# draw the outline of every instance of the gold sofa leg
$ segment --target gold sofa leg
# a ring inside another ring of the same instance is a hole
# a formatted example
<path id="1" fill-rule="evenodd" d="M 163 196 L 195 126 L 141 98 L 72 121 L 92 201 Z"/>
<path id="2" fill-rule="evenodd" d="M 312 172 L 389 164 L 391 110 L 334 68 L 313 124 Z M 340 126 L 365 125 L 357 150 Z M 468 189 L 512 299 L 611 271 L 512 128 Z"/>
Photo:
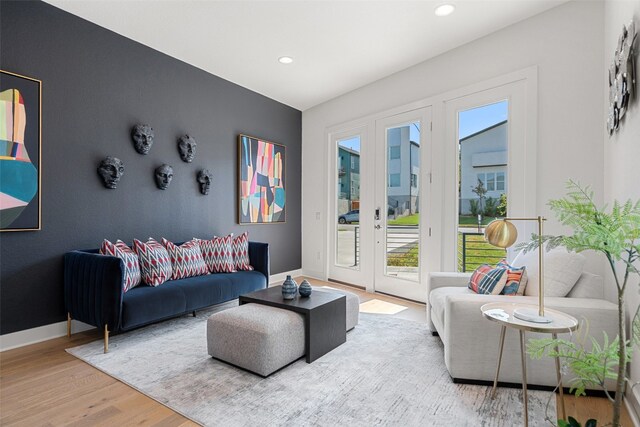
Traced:
<path id="1" fill-rule="evenodd" d="M 109 335 L 108 325 L 105 324 L 104 329 L 104 353 L 108 353 Z"/>
<path id="2" fill-rule="evenodd" d="M 72 319 L 70 313 L 67 313 L 67 337 L 70 338 L 71 332 L 71 321 Z"/>

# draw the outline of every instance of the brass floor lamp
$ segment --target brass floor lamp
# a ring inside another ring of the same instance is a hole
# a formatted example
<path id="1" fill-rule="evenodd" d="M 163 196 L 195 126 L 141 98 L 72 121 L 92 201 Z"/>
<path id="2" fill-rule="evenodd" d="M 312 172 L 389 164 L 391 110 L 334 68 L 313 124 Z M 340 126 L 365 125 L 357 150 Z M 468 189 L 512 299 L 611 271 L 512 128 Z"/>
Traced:
<path id="1" fill-rule="evenodd" d="M 552 320 L 544 315 L 544 262 L 542 242 L 543 230 L 543 222 L 547 219 L 541 216 L 531 218 L 509 218 L 497 219 L 491 222 L 485 229 L 485 238 L 491 245 L 506 249 L 513 245 L 517 239 L 517 229 L 510 221 L 536 221 L 538 224 L 538 239 L 539 279 L 539 294 L 538 311 L 525 308 L 519 308 L 514 311 L 513 316 L 521 320 L 537 323 L 550 323 Z"/>

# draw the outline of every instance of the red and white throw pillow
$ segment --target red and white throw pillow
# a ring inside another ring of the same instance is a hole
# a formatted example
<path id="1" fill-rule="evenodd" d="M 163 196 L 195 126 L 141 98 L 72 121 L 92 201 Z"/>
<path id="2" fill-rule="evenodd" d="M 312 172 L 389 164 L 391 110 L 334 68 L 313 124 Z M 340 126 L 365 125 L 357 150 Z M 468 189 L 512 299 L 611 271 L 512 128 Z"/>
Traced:
<path id="1" fill-rule="evenodd" d="M 150 237 L 146 243 L 134 239 L 134 249 L 138 256 L 140 263 L 142 279 L 147 284 L 151 286 L 158 286 L 171 278 L 172 274 L 172 269 L 171 260 L 165 247 Z"/>
<path id="2" fill-rule="evenodd" d="M 233 257 L 234 261 L 235 269 L 239 271 L 243 270 L 246 271 L 251 271 L 254 269 L 250 264 L 248 249 L 248 245 L 249 241 L 248 236 L 248 232 L 245 232 L 233 239 L 232 245 Z"/>
<path id="3" fill-rule="evenodd" d="M 172 268 L 172 279 L 174 280 L 208 274 L 208 268 L 203 259 L 199 244 L 195 239 L 184 243 L 178 246 L 164 238 L 163 237 L 162 243 L 166 248 L 171 260 Z"/>
<path id="4" fill-rule="evenodd" d="M 210 240 L 199 240 L 198 242 L 206 265 L 211 273 L 231 272 L 235 272 L 232 247 L 233 234 L 223 237 L 214 236 L 214 238 Z"/>
<path id="5" fill-rule="evenodd" d="M 124 264 L 124 275 L 123 292 L 126 292 L 141 283 L 141 275 L 138 257 L 135 252 L 119 239 L 115 244 L 106 239 L 103 242 L 99 251 L 103 255 L 114 256 L 123 260 Z"/>

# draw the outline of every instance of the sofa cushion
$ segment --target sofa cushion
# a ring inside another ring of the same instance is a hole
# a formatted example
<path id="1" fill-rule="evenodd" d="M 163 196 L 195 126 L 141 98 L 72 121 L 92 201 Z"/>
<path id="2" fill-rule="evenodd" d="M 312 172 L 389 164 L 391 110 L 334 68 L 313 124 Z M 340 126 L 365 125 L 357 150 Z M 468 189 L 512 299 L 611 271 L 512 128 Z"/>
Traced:
<path id="1" fill-rule="evenodd" d="M 440 288 L 437 288 L 431 291 L 429 295 L 429 301 L 431 308 L 431 317 L 437 317 L 440 324 L 444 324 L 444 310 L 447 297 L 454 295 L 476 295 L 474 292 L 466 287 L 444 287 Z"/>
<path id="2" fill-rule="evenodd" d="M 146 243 L 134 239 L 134 249 L 139 258 L 142 278 L 147 285 L 154 286 L 158 286 L 171 278 L 172 274 L 172 269 L 170 257 L 165 247 L 150 237 Z"/>
<path id="3" fill-rule="evenodd" d="M 193 240 L 186 242 L 179 246 L 163 238 L 162 242 L 166 249 L 170 257 L 172 266 L 172 279 L 175 280 L 196 276 L 205 275 L 210 273 L 205 263 L 201 253 L 200 247 L 197 241 Z"/>
<path id="4" fill-rule="evenodd" d="M 144 284 L 132 289 L 123 296 L 121 329 L 126 330 L 151 323 L 185 313 L 187 311 L 185 297 L 183 290 L 176 284 L 181 281 L 169 281 L 161 286 L 155 287 L 149 286 Z"/>
<path id="5" fill-rule="evenodd" d="M 124 273 L 123 292 L 127 292 L 131 288 L 135 287 L 141 283 L 141 275 L 139 262 L 137 254 L 123 242 L 119 240 L 114 244 L 105 238 L 102 244 L 99 252 L 103 255 L 114 256 L 120 258 L 124 264 Z"/>
<path id="6" fill-rule="evenodd" d="M 233 256 L 235 268 L 238 271 L 250 271 L 254 269 L 250 264 L 248 249 L 248 232 L 243 232 L 242 234 L 234 238 L 233 237 L 232 248 Z"/>
<path id="7" fill-rule="evenodd" d="M 266 277 L 261 273 L 254 271 L 243 271 L 232 273 L 218 273 L 205 276 L 194 277 L 172 282 L 183 291 L 186 303 L 186 311 L 197 310 L 211 305 L 220 303 L 237 298 L 242 294 L 265 288 L 267 285 Z"/>
<path id="8" fill-rule="evenodd" d="M 484 264 L 477 268 L 472 275 L 469 281 L 468 288 L 474 292 L 480 294 L 488 294 L 497 295 L 501 293 L 506 283 L 507 277 L 507 269 L 503 267 L 492 268 L 490 265 Z"/>
<path id="9" fill-rule="evenodd" d="M 198 240 L 204 260 L 208 268 L 211 273 L 228 273 L 235 272 L 232 247 L 233 234 L 229 234 L 228 236 L 222 237 L 213 236 L 215 237 L 210 240 Z"/>
<path id="10" fill-rule="evenodd" d="M 556 248 L 552 250 L 544 252 L 544 292 L 546 297 L 564 297 L 569 293 L 581 275 L 586 261 L 583 255 L 573 252 L 568 252 L 563 248 Z M 538 267 L 538 251 L 531 251 L 527 253 L 522 252 L 518 254 L 511 264 L 518 267 L 526 266 L 528 278 L 528 282 L 525 292 L 525 296 L 537 296 L 539 292 Z"/>

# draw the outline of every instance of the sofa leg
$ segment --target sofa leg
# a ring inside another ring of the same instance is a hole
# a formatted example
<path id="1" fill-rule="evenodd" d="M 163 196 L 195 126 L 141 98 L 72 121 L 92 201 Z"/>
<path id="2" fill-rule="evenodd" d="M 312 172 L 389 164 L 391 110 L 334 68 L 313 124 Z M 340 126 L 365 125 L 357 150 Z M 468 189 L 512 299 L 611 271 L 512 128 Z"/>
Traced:
<path id="1" fill-rule="evenodd" d="M 192 316 L 195 317 L 196 317 L 196 313 L 195 309 L 192 313 Z"/>
<path id="2" fill-rule="evenodd" d="M 70 338 L 71 332 L 71 321 L 72 319 L 70 313 L 67 313 L 67 337 Z"/>
<path id="3" fill-rule="evenodd" d="M 104 329 L 104 353 L 108 353 L 109 338 L 109 334 L 108 325 L 105 324 Z"/>

